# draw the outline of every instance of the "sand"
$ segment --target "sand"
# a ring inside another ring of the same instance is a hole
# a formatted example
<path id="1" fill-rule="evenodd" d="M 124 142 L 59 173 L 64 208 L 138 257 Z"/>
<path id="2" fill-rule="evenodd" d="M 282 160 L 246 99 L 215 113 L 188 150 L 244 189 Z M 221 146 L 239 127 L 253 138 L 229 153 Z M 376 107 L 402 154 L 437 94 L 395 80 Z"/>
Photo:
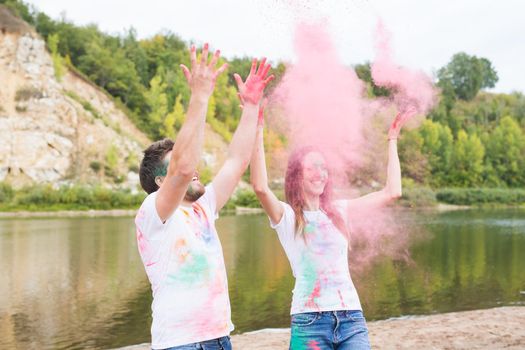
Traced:
<path id="1" fill-rule="evenodd" d="M 373 349 L 525 349 L 525 307 L 502 307 L 490 309 L 449 313 L 426 316 L 418 316 L 392 319 L 368 323 L 371 344 Z M 289 329 L 265 329 L 257 331 L 232 336 L 232 342 L 234 349 L 245 350 L 269 350 L 288 349 L 289 335 Z M 149 344 L 142 344 L 120 349 L 129 350 L 143 350 L 150 349 Z"/>

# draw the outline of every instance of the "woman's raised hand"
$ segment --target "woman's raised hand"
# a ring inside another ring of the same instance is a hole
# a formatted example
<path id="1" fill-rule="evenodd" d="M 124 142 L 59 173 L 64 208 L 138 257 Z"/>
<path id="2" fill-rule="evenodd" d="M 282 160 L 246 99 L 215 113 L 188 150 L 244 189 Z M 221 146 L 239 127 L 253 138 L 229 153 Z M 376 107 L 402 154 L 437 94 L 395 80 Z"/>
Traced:
<path id="1" fill-rule="evenodd" d="M 272 65 L 266 63 L 266 58 L 263 58 L 260 63 L 257 69 L 257 59 L 253 59 L 251 69 L 246 81 L 243 82 L 242 78 L 236 73 L 234 75 L 239 91 L 239 97 L 243 105 L 248 104 L 256 105 L 260 103 L 264 90 L 268 83 L 274 79 L 274 75 L 267 76 L 267 75 Z"/>

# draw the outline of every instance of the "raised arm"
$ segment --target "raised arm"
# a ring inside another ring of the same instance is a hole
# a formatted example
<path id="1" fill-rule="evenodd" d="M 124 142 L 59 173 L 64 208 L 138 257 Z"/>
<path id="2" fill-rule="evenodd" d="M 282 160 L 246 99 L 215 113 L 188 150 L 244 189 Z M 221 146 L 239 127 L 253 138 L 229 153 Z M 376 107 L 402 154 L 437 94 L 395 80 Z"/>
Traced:
<path id="1" fill-rule="evenodd" d="M 284 212 L 284 208 L 282 204 L 271 190 L 268 185 L 267 171 L 266 167 L 263 137 L 263 118 L 264 108 L 261 107 L 259 114 L 256 140 L 251 159 L 250 166 L 250 181 L 255 192 L 263 208 L 269 217 L 272 223 L 276 224 L 279 223 Z"/>
<path id="2" fill-rule="evenodd" d="M 383 205 L 402 196 L 401 171 L 397 148 L 397 140 L 402 127 L 415 113 L 415 109 L 410 108 L 405 111 L 397 115 L 390 128 L 388 134 L 388 153 L 387 176 L 386 185 L 382 190 L 368 194 L 364 196 L 354 199 L 348 201 L 348 209 L 351 211 L 359 210 L 366 208 Z"/>
<path id="3" fill-rule="evenodd" d="M 226 69 L 226 64 L 215 70 L 221 52 L 216 51 L 208 65 L 208 44 L 205 44 L 202 52 L 201 59 L 197 62 L 196 50 L 193 45 L 190 50 L 191 64 L 191 72 L 185 65 L 180 66 L 190 87 L 191 95 L 185 122 L 179 132 L 172 150 L 166 175 L 159 188 L 156 199 L 156 208 L 160 218 L 163 221 L 167 220 L 179 205 L 183 198 L 201 157 L 204 135 L 205 120 L 209 98 L 212 94 L 217 76 Z"/>
<path id="4" fill-rule="evenodd" d="M 232 194 L 242 175 L 248 166 L 251 154 L 253 149 L 257 126 L 257 118 L 260 101 L 263 95 L 264 87 L 274 78 L 273 74 L 267 77 L 270 68 L 270 64 L 266 64 L 266 59 L 262 59 L 257 70 L 257 60 L 253 59 L 252 65 L 250 73 L 244 83 L 238 74 L 234 75 L 236 81 L 239 89 L 239 95 L 243 105 L 243 109 L 240 121 L 229 146 L 227 159 L 213 180 L 212 184 L 216 193 L 217 205 L 217 212 L 223 207 Z"/>

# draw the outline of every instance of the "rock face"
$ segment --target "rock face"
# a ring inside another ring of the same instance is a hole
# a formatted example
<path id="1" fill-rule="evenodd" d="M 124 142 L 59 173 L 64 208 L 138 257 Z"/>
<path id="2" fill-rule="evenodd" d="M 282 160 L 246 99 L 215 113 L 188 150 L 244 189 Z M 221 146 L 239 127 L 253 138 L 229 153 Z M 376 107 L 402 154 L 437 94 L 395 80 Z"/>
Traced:
<path id="1" fill-rule="evenodd" d="M 0 181 L 6 181 L 17 187 L 34 183 L 54 183 L 66 180 L 77 182 L 136 182 L 137 177 L 129 173 L 136 172 L 142 151 L 149 142 L 148 138 L 131 123 L 124 113 L 117 109 L 112 100 L 96 87 L 72 72 L 67 72 L 60 82 L 56 80 L 53 62 L 44 42 L 28 25 L 12 16 L 4 7 L 0 7 Z"/>
<path id="2" fill-rule="evenodd" d="M 0 181 L 5 181 L 16 187 L 38 183 L 118 183 L 134 189 L 138 184 L 138 168 L 143 149 L 151 142 L 145 134 L 135 127 L 124 112 L 117 107 L 109 95 L 74 71 L 67 69 L 63 76 L 57 81 L 52 57 L 47 50 L 45 42 L 28 24 L 14 16 L 4 6 L 0 5 Z M 226 154 L 227 146 L 222 138 L 206 126 L 203 162 L 213 173 L 221 166 Z"/>

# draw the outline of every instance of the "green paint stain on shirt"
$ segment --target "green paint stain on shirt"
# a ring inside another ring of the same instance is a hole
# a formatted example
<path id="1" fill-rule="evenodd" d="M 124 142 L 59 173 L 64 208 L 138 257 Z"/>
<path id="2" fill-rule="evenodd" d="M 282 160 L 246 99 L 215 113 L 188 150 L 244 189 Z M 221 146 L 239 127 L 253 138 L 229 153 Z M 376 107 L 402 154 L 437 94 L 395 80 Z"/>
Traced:
<path id="1" fill-rule="evenodd" d="M 210 269 L 209 262 L 207 258 L 204 254 L 194 254 L 189 258 L 187 262 L 182 265 L 178 271 L 174 274 L 170 274 L 168 277 L 174 280 L 185 283 L 190 284 L 197 283 L 209 278 L 210 273 Z"/>
<path id="2" fill-rule="evenodd" d="M 311 223 L 307 223 L 304 228 L 304 233 L 309 234 L 314 233 L 315 231 L 315 225 Z"/>
<path id="3" fill-rule="evenodd" d="M 308 254 L 304 253 L 303 252 L 301 264 L 303 267 L 303 274 L 302 272 L 303 278 L 304 287 L 303 291 L 305 297 L 311 295 L 314 290 L 317 279 L 317 271 L 314 264 Z"/>

